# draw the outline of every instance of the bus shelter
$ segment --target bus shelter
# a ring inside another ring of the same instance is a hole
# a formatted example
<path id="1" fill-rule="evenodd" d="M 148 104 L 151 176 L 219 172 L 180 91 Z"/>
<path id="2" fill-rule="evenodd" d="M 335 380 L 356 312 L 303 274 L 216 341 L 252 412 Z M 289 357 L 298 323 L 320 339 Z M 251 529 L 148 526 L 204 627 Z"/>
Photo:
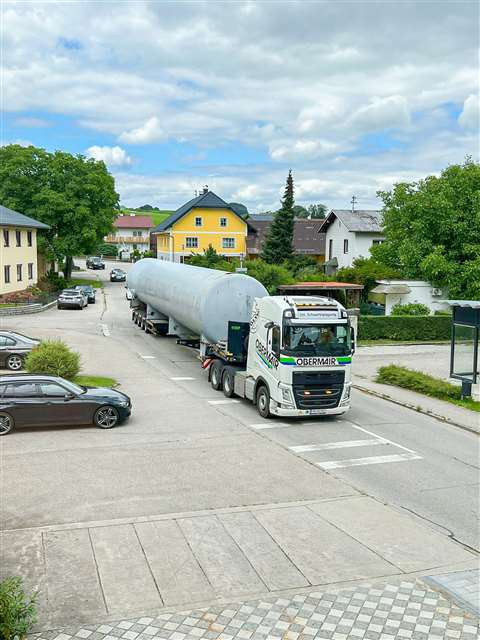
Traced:
<path id="1" fill-rule="evenodd" d="M 451 343 L 450 376 L 462 381 L 462 396 L 471 396 L 475 400 L 480 400 L 479 347 L 480 321 L 480 301 L 448 300 L 448 304 L 452 307 L 452 324 Z"/>

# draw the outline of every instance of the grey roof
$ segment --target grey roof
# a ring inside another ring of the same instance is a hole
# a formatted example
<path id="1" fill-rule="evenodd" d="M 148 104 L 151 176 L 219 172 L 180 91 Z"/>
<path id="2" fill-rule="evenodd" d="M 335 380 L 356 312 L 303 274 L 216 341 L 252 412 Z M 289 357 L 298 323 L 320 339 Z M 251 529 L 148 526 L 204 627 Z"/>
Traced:
<path id="1" fill-rule="evenodd" d="M 165 231 L 193 208 L 207 208 L 228 209 L 230 210 L 241 219 L 244 220 L 231 206 L 211 191 L 207 191 L 209 192 L 203 193 L 184 204 L 171 215 L 154 228 L 150 233 L 155 233 Z"/>
<path id="2" fill-rule="evenodd" d="M 439 302 L 445 302 L 449 304 L 450 306 L 469 307 L 475 309 L 480 309 L 480 301 L 471 300 L 442 300 Z"/>
<path id="3" fill-rule="evenodd" d="M 43 229 L 49 229 L 50 227 L 43 223 L 1 205 L 0 206 L 0 226 L 6 226 L 23 227 Z"/>
<path id="4" fill-rule="evenodd" d="M 357 210 L 353 211 L 346 209 L 332 209 L 323 222 L 320 232 L 325 232 L 331 223 L 337 218 L 344 224 L 348 231 L 363 233 L 382 233 L 382 210 Z"/>
<path id="5" fill-rule="evenodd" d="M 325 233 L 319 234 L 319 228 L 323 220 L 315 219 L 296 218 L 294 222 L 294 228 L 293 245 L 295 253 L 306 255 L 325 255 Z M 273 216 L 252 216 L 247 220 L 250 224 L 250 229 L 247 238 L 247 253 L 252 254 L 259 254 L 262 249 L 264 241 L 273 220 Z"/>

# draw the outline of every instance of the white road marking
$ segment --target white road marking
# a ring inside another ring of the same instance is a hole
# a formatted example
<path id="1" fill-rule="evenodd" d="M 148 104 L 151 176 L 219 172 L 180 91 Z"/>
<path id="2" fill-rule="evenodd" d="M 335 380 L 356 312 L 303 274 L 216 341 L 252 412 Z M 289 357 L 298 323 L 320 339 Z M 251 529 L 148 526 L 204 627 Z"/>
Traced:
<path id="1" fill-rule="evenodd" d="M 109 337 L 110 336 L 110 332 L 108 326 L 105 324 L 101 324 L 101 326 L 102 332 L 105 337 Z"/>
<path id="2" fill-rule="evenodd" d="M 229 399 L 225 398 L 227 399 L 215 400 L 208 400 L 208 403 L 212 405 L 221 405 L 235 403 L 239 403 L 239 400 Z"/>
<path id="3" fill-rule="evenodd" d="M 139 354 L 141 358 L 146 359 L 155 359 L 155 356 L 147 355 L 143 355 Z"/>
<path id="4" fill-rule="evenodd" d="M 400 462 L 421 459 L 423 457 L 413 453 L 408 453 L 402 454 L 370 457 L 351 459 L 320 462 L 316 463 L 319 467 L 326 470 L 356 466 L 387 463 L 392 462 Z"/>
<path id="5" fill-rule="evenodd" d="M 381 439 L 366 439 L 362 440 L 341 441 L 322 444 L 317 444 L 293 446 L 288 449 L 296 453 L 300 453 L 314 451 L 318 451 L 334 449 L 347 448 L 366 446 L 372 446 L 386 444 L 391 444 Z"/>
<path id="6" fill-rule="evenodd" d="M 415 454 L 416 452 L 393 441 L 383 437 L 373 432 L 367 430 L 352 423 L 349 423 L 352 428 L 362 431 L 362 432 L 374 437 L 377 439 L 381 439 L 384 443 L 388 443 L 393 445 L 405 451 Z"/>
<path id="7" fill-rule="evenodd" d="M 186 376 L 184 377 L 171 377 L 171 380 L 174 381 L 192 381 L 196 379 L 194 377 L 190 377 Z"/>
<path id="8" fill-rule="evenodd" d="M 269 429 L 284 428 L 290 427 L 294 425 L 291 424 L 271 421 L 270 422 L 251 424 L 250 427 L 257 430 Z"/>

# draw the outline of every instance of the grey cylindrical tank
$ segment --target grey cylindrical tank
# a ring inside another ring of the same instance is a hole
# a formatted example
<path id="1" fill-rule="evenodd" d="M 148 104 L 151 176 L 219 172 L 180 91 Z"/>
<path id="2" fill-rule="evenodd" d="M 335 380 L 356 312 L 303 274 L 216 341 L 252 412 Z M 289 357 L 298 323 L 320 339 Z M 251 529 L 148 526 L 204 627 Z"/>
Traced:
<path id="1" fill-rule="evenodd" d="M 127 281 L 128 287 L 137 298 L 157 311 L 173 319 L 191 331 L 194 335 L 203 336 L 211 343 L 227 338 L 229 320 L 249 323 L 254 298 L 268 296 L 268 292 L 263 285 L 253 278 L 245 275 L 192 266 L 149 258 L 145 258 L 134 264 L 128 274 Z"/>

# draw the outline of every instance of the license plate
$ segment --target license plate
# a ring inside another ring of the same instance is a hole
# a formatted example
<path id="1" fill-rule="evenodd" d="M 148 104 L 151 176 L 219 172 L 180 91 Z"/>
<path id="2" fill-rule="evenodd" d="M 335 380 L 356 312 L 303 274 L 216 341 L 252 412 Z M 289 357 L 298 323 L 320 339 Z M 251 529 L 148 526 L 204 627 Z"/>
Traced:
<path id="1" fill-rule="evenodd" d="M 313 409 L 311 410 L 307 410 L 307 414 L 310 415 L 326 414 L 326 410 L 322 409 Z"/>

